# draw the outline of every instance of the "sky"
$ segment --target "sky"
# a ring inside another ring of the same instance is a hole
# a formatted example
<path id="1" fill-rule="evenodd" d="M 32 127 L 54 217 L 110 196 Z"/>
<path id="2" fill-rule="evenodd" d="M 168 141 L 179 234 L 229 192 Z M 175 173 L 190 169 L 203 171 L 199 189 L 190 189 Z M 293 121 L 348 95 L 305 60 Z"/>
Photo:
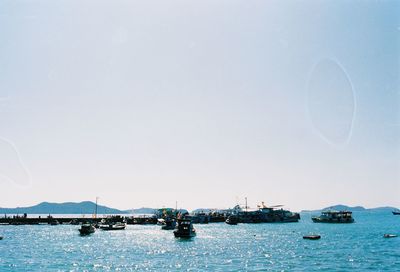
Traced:
<path id="1" fill-rule="evenodd" d="M 43 201 L 56 202 L 94 200 L 98 196 L 100 204 L 122 209 L 145 207 L 174 207 L 176 200 L 181 208 L 225 208 L 244 203 L 245 196 L 252 207 L 263 201 L 268 205 L 283 204 L 291 210 L 315 209 L 337 204 L 372 206 L 400 206 L 400 11 L 400 1 L 206 1 L 44 0 L 0 0 L 0 207 L 30 206 Z"/>

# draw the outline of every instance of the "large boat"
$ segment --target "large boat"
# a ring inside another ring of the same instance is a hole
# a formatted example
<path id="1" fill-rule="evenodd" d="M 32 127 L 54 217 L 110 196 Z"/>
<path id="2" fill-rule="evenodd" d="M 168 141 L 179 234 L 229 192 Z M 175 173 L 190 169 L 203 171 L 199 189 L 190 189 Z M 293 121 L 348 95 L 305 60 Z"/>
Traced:
<path id="1" fill-rule="evenodd" d="M 202 211 L 201 212 L 197 212 L 193 214 L 189 215 L 186 216 L 186 218 L 191 220 L 193 224 L 207 224 L 211 221 L 210 220 L 211 215 Z"/>
<path id="2" fill-rule="evenodd" d="M 92 224 L 86 223 L 84 224 L 82 224 L 80 229 L 79 230 L 80 234 L 83 235 L 87 235 L 91 234 L 95 232 L 95 228 Z"/>
<path id="3" fill-rule="evenodd" d="M 196 232 L 190 219 L 178 219 L 177 224 L 178 222 L 177 228 L 174 232 L 174 236 L 178 238 L 190 238 L 195 236 L 196 234 Z"/>
<path id="4" fill-rule="evenodd" d="M 264 205 L 263 201 L 262 204 L 257 206 L 259 207 L 254 210 L 249 210 L 246 203 L 245 210 L 235 207 L 236 213 L 233 215 L 236 215 L 238 219 L 237 223 L 279 223 L 298 222 L 300 218 L 300 214 L 296 213 L 280 208 L 283 205 L 279 205 L 268 207 Z"/>
<path id="5" fill-rule="evenodd" d="M 328 210 L 326 211 L 322 211 L 320 216 L 316 216 L 312 217 L 312 221 L 316 223 L 353 223 L 354 221 L 353 217 L 352 216 L 352 212 L 348 211 L 342 211 Z"/>
<path id="6" fill-rule="evenodd" d="M 115 222 L 117 223 L 113 223 L 102 225 L 100 225 L 100 229 L 107 231 L 116 230 L 124 230 L 126 228 L 126 224 L 122 222 Z"/>

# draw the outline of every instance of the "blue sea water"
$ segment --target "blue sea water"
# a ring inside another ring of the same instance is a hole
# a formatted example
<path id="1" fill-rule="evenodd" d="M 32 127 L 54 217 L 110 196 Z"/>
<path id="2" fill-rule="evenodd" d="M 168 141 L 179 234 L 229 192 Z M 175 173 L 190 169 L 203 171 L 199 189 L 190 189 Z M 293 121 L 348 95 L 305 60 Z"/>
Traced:
<path id="1" fill-rule="evenodd" d="M 197 236 L 190 240 L 182 240 L 174 238 L 172 231 L 165 231 L 154 225 L 129 225 L 125 231 L 108 232 L 99 230 L 91 236 L 83 237 L 78 235 L 78 226 L 68 225 L 50 226 L 46 225 L 30 226 L 0 226 L 0 236 L 5 236 L 0 242 L 0 271 L 163 271 L 400 271 L 400 237 L 387 239 L 383 238 L 383 234 L 388 233 L 400 234 L 400 217 L 387 212 L 357 212 L 353 214 L 357 223 L 351 224 L 324 224 L 312 223 L 310 214 L 303 214 L 299 223 L 277 224 L 241 224 L 233 226 L 222 223 L 216 223 L 205 225 L 195 225 Z M 312 233 L 319 234 L 323 237 L 319 240 L 304 240 L 301 236 Z"/>

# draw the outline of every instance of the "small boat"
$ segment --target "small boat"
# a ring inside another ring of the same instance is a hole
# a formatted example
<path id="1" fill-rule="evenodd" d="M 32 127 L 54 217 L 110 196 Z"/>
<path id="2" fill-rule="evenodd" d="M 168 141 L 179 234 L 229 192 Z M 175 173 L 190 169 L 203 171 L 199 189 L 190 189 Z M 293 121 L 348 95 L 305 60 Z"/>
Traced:
<path id="1" fill-rule="evenodd" d="M 159 219 L 157 219 L 157 223 L 156 224 L 160 226 L 166 225 L 165 224 L 165 219 L 161 218 Z"/>
<path id="2" fill-rule="evenodd" d="M 355 221 L 352 217 L 352 212 L 348 211 L 340 211 L 329 210 L 325 211 L 322 211 L 321 215 L 312 217 L 312 221 L 315 223 L 352 223 Z"/>
<path id="3" fill-rule="evenodd" d="M 178 219 L 178 223 L 177 228 L 174 232 L 174 236 L 178 238 L 191 238 L 195 236 L 196 236 L 196 232 L 191 221 L 192 220 L 184 219 Z"/>
<path id="4" fill-rule="evenodd" d="M 80 229 L 79 230 L 80 234 L 83 235 L 87 235 L 91 234 L 95 232 L 95 227 L 91 224 L 85 223 L 87 224 L 82 224 Z"/>
<path id="5" fill-rule="evenodd" d="M 234 215 L 230 215 L 226 220 L 225 223 L 231 225 L 237 225 L 239 221 L 239 218 L 238 217 Z"/>
<path id="6" fill-rule="evenodd" d="M 120 230 L 124 230 L 126 228 L 126 224 L 121 222 L 117 222 L 119 223 L 114 223 L 106 225 L 100 225 L 100 229 L 104 230 L 105 231 Z"/>
<path id="7" fill-rule="evenodd" d="M 3 236 L 0 236 L 0 240 L 4 239 L 3 238 Z"/>
<path id="8" fill-rule="evenodd" d="M 50 220 L 50 225 L 59 225 L 60 223 L 56 220 L 52 220 L 51 222 Z"/>
<path id="9" fill-rule="evenodd" d="M 400 211 L 392 211 L 392 214 L 395 215 L 400 215 Z"/>
<path id="10" fill-rule="evenodd" d="M 71 225 L 79 225 L 79 221 L 77 219 L 73 219 L 68 223 Z"/>
<path id="11" fill-rule="evenodd" d="M 303 239 L 313 240 L 317 240 L 321 238 L 321 236 L 319 235 L 307 235 L 303 236 Z"/>
<path id="12" fill-rule="evenodd" d="M 384 238 L 393 238 L 398 237 L 398 235 L 392 234 L 384 234 Z"/>
<path id="13" fill-rule="evenodd" d="M 167 218 L 163 221 L 161 229 L 164 230 L 172 230 L 176 228 L 176 220 L 172 218 Z"/>

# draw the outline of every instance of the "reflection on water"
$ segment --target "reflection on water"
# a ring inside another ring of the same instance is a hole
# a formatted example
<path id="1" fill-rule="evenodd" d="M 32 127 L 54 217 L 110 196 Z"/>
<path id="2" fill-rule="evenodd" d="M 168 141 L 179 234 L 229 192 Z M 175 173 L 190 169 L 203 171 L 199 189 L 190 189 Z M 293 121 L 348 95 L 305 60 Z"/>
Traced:
<path id="1" fill-rule="evenodd" d="M 342 271 L 389 270 L 395 271 L 400 264 L 400 238 L 383 239 L 383 233 L 400 233 L 400 218 L 387 213 L 372 213 L 364 212 L 354 214 L 357 224 L 312 224 L 310 214 L 303 214 L 301 222 L 286 224 L 241 224 L 233 226 L 222 223 L 195 226 L 197 230 L 197 237 L 188 240 L 174 238 L 172 231 L 161 230 L 159 226 L 128 226 L 125 231 L 106 232 L 98 230 L 92 236 L 80 237 L 78 230 L 79 226 L 62 225 L 56 226 L 0 226 L 0 235 L 5 237 L 0 243 L 0 271 L 92 271 L 117 270 L 121 271 L 144 270 L 156 271 L 162 269 L 167 271 L 180 270 L 203 271 L 207 270 L 234 271 L 242 270 L 299 271 L 325 270 L 330 271 L 334 269 Z M 304 240 L 301 236 L 316 232 L 323 237 L 317 241 Z"/>

